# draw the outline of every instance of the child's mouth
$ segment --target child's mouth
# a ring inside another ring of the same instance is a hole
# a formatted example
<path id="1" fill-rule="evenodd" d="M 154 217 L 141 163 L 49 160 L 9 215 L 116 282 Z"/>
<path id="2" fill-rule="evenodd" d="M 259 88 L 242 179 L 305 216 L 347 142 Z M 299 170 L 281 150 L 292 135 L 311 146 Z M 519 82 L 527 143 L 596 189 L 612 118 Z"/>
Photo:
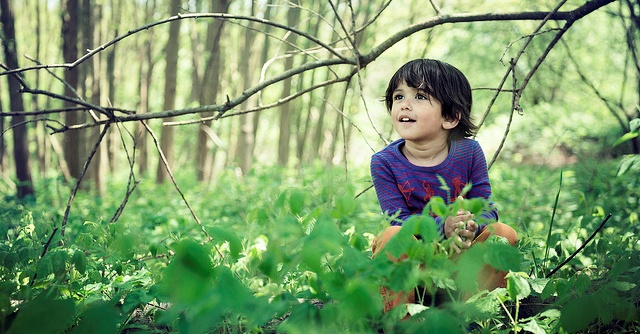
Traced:
<path id="1" fill-rule="evenodd" d="M 414 122 L 416 121 L 408 117 L 402 117 L 398 120 L 403 123 L 408 122 Z"/>

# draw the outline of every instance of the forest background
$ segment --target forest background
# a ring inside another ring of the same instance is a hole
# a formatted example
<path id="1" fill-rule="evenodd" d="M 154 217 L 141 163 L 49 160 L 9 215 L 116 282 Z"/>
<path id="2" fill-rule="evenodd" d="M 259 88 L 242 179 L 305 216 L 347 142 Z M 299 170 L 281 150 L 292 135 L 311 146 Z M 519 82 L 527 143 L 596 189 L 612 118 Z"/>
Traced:
<path id="1" fill-rule="evenodd" d="M 638 252 L 639 165 L 638 119 L 640 115 L 640 5 L 633 0 L 605 1 L 306 1 L 170 0 L 128 1 L 115 0 L 1 1 L 3 64 L 0 86 L 0 192 L 4 194 L 3 211 L 2 331 L 29 328 L 27 306 L 65 303 L 69 312 L 60 318 L 60 330 L 81 329 L 92 305 L 111 310 L 111 324 L 118 330 L 140 326 L 140 313 L 153 320 L 153 330 L 242 330 L 268 322 L 254 315 L 235 316 L 244 307 L 204 304 L 195 296 L 222 293 L 212 290 L 178 291 L 176 296 L 156 287 L 187 274 L 176 269 L 181 250 L 216 268 L 227 267 L 250 293 L 238 293 L 232 298 L 257 303 L 251 296 L 311 295 L 314 299 L 349 307 L 353 291 L 331 290 L 325 270 L 337 271 L 348 246 L 367 254 L 367 244 L 386 222 L 379 212 L 368 174 L 369 157 L 396 137 L 381 99 L 388 80 L 399 66 L 413 58 L 428 57 L 447 61 L 466 73 L 474 90 L 474 117 L 481 127 L 477 137 L 486 153 L 501 219 L 517 228 L 523 237 L 518 272 L 526 272 L 527 287 L 583 245 L 609 212 L 608 239 L 601 237 L 577 257 L 566 272 L 549 286 L 558 287 L 564 278 L 572 288 L 551 293 L 560 301 L 544 304 L 559 310 L 579 307 L 566 301 L 583 289 L 595 298 L 611 287 L 602 284 L 612 263 L 604 258 L 630 259 Z M 599 313 L 575 326 L 636 326 L 639 290 L 630 278 L 611 289 L 629 294 L 605 303 L 624 305 L 607 319 Z M 493 308 L 485 329 L 529 329 L 566 330 L 571 314 L 585 314 L 583 309 L 551 315 L 540 312 L 530 319 L 503 321 Z M 326 219 L 334 223 L 349 242 L 333 244 L 341 238 L 327 231 L 327 240 L 313 235 Z M 366 300 L 377 300 L 373 282 L 383 273 L 369 273 L 366 279 L 359 275 Z M 374 317 L 379 303 L 374 303 L 362 327 L 391 326 L 389 318 Z M 328 325 L 332 308 L 322 308 L 317 326 L 353 326 L 342 323 Z M 297 306 L 288 300 L 288 307 L 265 306 L 274 318 Z M 204 287 L 226 275 L 205 270 Z M 568 279 L 588 271 L 588 288 Z M 224 320 L 210 324 L 201 323 L 202 314 L 215 314 Z M 630 265 L 618 271 L 637 278 L 637 269 Z M 512 291 L 505 298 L 517 303 L 523 296 Z M 346 320 L 361 319 L 363 314 L 346 312 Z M 284 253 L 277 245 L 301 245 Z M 283 326 L 295 329 L 298 316 Z M 301 233 L 289 231 L 291 220 Z"/>

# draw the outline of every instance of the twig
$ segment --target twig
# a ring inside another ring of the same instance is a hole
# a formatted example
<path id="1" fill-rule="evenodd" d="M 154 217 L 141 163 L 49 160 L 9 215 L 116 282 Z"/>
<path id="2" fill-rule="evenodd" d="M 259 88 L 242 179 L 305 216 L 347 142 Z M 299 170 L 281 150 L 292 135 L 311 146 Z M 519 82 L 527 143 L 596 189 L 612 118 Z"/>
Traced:
<path id="1" fill-rule="evenodd" d="M 357 36 L 355 12 L 353 8 L 352 1 L 347 1 L 350 9 L 352 22 L 351 23 L 353 38 L 349 38 L 349 33 L 343 25 L 342 20 L 338 20 L 341 24 L 346 34 L 349 41 L 352 46 L 354 55 L 357 62 L 356 67 L 356 71 L 358 86 L 360 93 L 361 100 L 367 116 L 369 123 L 378 136 L 385 146 L 388 142 L 377 128 L 371 117 L 371 114 L 367 104 L 364 92 L 364 88 L 363 79 L 361 75 L 361 64 L 360 60 L 361 56 L 357 43 Z M 332 2 L 330 1 L 332 7 L 337 15 L 337 11 L 334 6 Z M 345 161 L 346 159 L 346 150 L 345 152 Z"/>
<path id="2" fill-rule="evenodd" d="M 529 80 L 537 70 L 538 66 L 535 66 L 527 75 L 519 89 L 516 85 L 517 79 L 515 69 L 519 60 L 533 39 L 552 16 L 557 13 L 567 0 L 562 0 L 554 9 L 554 10 L 548 13 L 532 34 L 527 37 L 524 44 L 520 49 L 515 57 L 510 60 L 510 66 L 501 83 L 500 90 L 509 74 L 511 74 L 513 78 L 512 108 L 511 108 L 509 120 L 499 147 L 493 155 L 488 167 L 490 169 L 500 153 L 507 138 L 513 118 L 514 111 L 517 110 L 521 116 L 523 112 L 520 103 L 520 99 L 525 88 Z M 544 59 L 550 50 L 550 48 L 547 48 L 548 51 L 541 56 L 538 60 L 539 64 Z M 490 104 L 491 107 L 500 92 L 499 89 Z M 485 113 L 485 117 L 489 114 L 490 106 Z M 555 36 L 557 37 L 562 34 L 560 33 Z M 556 45 L 552 41 L 551 45 Z"/>
<path id="3" fill-rule="evenodd" d="M 337 83 L 349 81 L 353 76 L 355 71 L 352 72 L 342 77 L 325 81 L 280 99 L 272 103 L 264 105 L 260 105 L 256 107 L 244 110 L 235 111 L 230 113 L 224 113 L 224 115 L 218 116 L 205 117 L 195 120 L 176 122 L 166 122 L 162 124 L 165 126 L 171 126 L 191 124 L 201 123 L 206 121 L 219 119 L 237 116 L 269 109 L 282 105 L 316 89 L 331 85 Z"/>
<path id="4" fill-rule="evenodd" d="M 282 29 L 306 38 L 310 40 L 314 43 L 323 47 L 332 54 L 344 62 L 349 61 L 328 45 L 317 38 L 297 29 L 278 23 L 267 20 L 249 16 L 235 15 L 224 13 L 196 13 L 194 14 L 180 14 L 136 28 L 105 43 L 91 50 L 87 53 L 73 62 L 69 63 L 49 65 L 41 65 L 11 70 L 0 73 L 0 76 L 34 70 L 56 68 L 63 68 L 70 69 L 75 67 L 84 62 L 98 53 L 104 50 L 126 38 L 159 25 L 165 24 L 175 21 L 186 19 L 214 18 L 226 20 L 243 20 L 255 22 L 271 26 Z"/>
<path id="5" fill-rule="evenodd" d="M 121 141 L 123 145 L 129 164 L 129 175 L 127 185 L 127 189 L 124 197 L 120 205 L 116 210 L 109 223 L 111 224 L 116 222 L 119 218 L 123 211 L 131 195 L 139 183 L 140 181 L 135 179 L 134 165 L 135 167 L 135 155 L 137 146 L 134 138 L 134 143 L 133 150 L 132 154 L 130 154 L 125 143 L 125 141 L 122 135 L 122 130 L 118 124 L 118 128 L 120 135 Z M 127 130 L 127 132 L 131 138 L 135 137 Z"/>
<path id="6" fill-rule="evenodd" d="M 561 169 L 560 173 L 560 177 L 558 190 L 556 194 L 553 208 L 550 220 L 546 242 L 545 253 L 543 260 L 543 269 L 547 270 L 545 264 L 548 260 L 550 246 L 550 242 L 554 223 L 560 196 L 563 180 L 563 173 Z"/>
<path id="7" fill-rule="evenodd" d="M 357 199 L 358 198 L 366 192 L 374 187 L 374 186 L 375 185 L 371 184 L 355 196 L 354 199 Z"/>
<path id="8" fill-rule="evenodd" d="M 191 206 L 187 200 L 184 194 L 181 190 L 176 181 L 166 158 L 160 146 L 159 142 L 152 129 L 144 122 L 140 122 L 151 136 L 153 140 L 162 162 L 176 190 L 180 195 L 183 201 L 189 210 L 192 216 L 196 222 L 200 227 L 206 238 L 205 244 L 213 240 L 204 227 L 204 226 Z"/>
<path id="9" fill-rule="evenodd" d="M 91 151 L 88 157 L 78 178 L 75 183 L 70 196 L 66 207 L 61 225 L 61 230 L 62 236 L 64 236 L 65 228 L 68 221 L 69 215 L 73 201 L 83 179 L 89 167 L 89 165 L 97 151 L 99 146 L 101 143 L 110 127 L 111 123 L 107 122 L 105 125 Z"/>
<path id="10" fill-rule="evenodd" d="M 44 122 L 45 122 L 45 126 L 54 131 L 56 131 L 60 129 L 66 128 L 66 125 L 57 120 L 48 118 L 33 118 L 35 119 L 30 119 L 20 122 L 15 123 L 6 128 L 1 132 L 0 131 L 0 136 L 4 136 L 6 133 L 14 128 L 31 123 Z M 61 127 L 57 129 L 47 124 L 47 122 L 49 122 L 58 123 Z M 0 117 L 1 117 L 6 114 L 0 112 Z"/>
<path id="11" fill-rule="evenodd" d="M 55 227 L 52 232 L 50 236 L 45 244 L 43 248 L 43 250 L 40 256 L 40 259 L 44 257 L 48 250 L 56 234 L 59 229 L 59 227 Z M 31 288 L 34 284 L 37 277 L 37 270 L 36 270 L 31 278 L 29 285 Z"/>
<path id="12" fill-rule="evenodd" d="M 494 153 L 490 162 L 488 165 L 488 169 L 490 169 L 496 160 L 503 148 L 510 130 L 511 125 L 513 120 L 514 112 L 517 108 L 511 108 L 509 117 L 507 125 L 506 125 L 504 134 L 497 149 Z M 517 79 L 515 69 L 515 61 L 512 59 L 510 63 L 510 68 L 507 72 L 507 74 L 511 73 L 513 80 L 514 92 L 512 100 L 512 105 L 515 105 L 517 100 L 515 88 L 516 87 Z M 497 97 L 498 93 L 497 94 L 493 97 Z M 494 101 L 496 100 L 492 100 L 491 105 Z M 487 113 L 490 111 L 487 109 Z"/>
<path id="13" fill-rule="evenodd" d="M 549 278 L 576 256 L 577 254 L 583 250 L 586 246 L 604 226 L 613 214 L 609 213 L 603 221 L 598 227 L 582 245 L 573 253 L 565 260 L 554 269 L 546 275 L 546 278 Z"/>

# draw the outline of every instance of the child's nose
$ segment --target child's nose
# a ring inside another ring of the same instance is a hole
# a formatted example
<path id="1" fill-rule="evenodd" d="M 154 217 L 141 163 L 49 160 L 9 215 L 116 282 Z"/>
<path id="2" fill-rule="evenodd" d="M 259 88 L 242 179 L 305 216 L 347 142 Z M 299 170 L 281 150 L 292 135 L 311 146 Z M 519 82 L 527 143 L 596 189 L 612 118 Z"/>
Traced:
<path id="1" fill-rule="evenodd" d="M 411 104 L 409 100 L 410 99 L 404 99 L 400 101 L 400 106 L 402 110 L 410 110 L 411 108 Z"/>

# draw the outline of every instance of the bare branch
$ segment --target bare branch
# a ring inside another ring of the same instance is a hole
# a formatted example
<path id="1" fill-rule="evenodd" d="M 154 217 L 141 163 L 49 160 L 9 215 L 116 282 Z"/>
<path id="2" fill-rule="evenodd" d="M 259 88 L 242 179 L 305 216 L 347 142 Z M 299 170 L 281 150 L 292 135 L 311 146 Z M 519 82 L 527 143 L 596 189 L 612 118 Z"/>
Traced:
<path id="1" fill-rule="evenodd" d="M 144 122 L 140 122 L 151 136 L 153 140 L 159 155 L 164 166 L 176 190 L 180 195 L 188 209 L 189 209 L 192 216 L 196 222 L 200 227 L 203 233 L 206 236 L 205 243 L 209 243 L 212 239 L 204 227 L 204 226 L 191 206 L 187 200 L 184 194 L 181 190 L 177 183 L 166 158 L 161 148 L 158 140 L 151 128 Z"/>
<path id="2" fill-rule="evenodd" d="M 126 142 L 123 136 L 123 127 L 116 123 L 118 127 L 118 131 L 120 135 L 120 140 L 122 144 L 125 151 L 129 166 L 129 174 L 127 184 L 127 188 L 124 197 L 121 202 L 119 206 L 116 210 L 109 223 L 114 223 L 118 220 L 124 209 L 131 195 L 139 183 L 140 181 L 136 180 L 134 169 L 135 165 L 136 149 L 137 146 L 133 135 L 128 129 L 124 128 L 130 138 L 134 139 L 133 152 L 130 154 L 127 148 Z"/>
<path id="3" fill-rule="evenodd" d="M 491 160 L 488 164 L 488 169 L 490 169 L 496 160 L 505 144 L 508 134 L 510 130 L 515 110 L 518 110 L 515 108 L 511 108 L 508 122 L 505 128 L 505 131 L 498 148 L 494 154 Z M 515 89 L 517 85 L 517 81 L 516 77 L 515 68 L 516 63 L 513 59 L 510 64 L 510 69 L 507 73 L 512 73 L 512 82 L 514 89 L 512 105 L 516 104 L 517 94 L 517 90 Z"/>
<path id="4" fill-rule="evenodd" d="M 97 151 L 99 146 L 104 138 L 109 128 L 111 123 L 106 123 L 94 145 L 90 153 L 85 162 L 82 170 L 76 181 L 69 197 L 68 201 L 61 224 L 60 228 L 62 236 L 64 236 L 65 228 L 68 221 L 69 215 L 71 208 L 73 202 L 82 181 L 89 167 L 89 165 Z"/>
<path id="5" fill-rule="evenodd" d="M 331 47 L 315 37 L 292 27 L 251 16 L 235 15 L 224 13 L 196 13 L 194 14 L 180 14 L 136 28 L 105 43 L 93 49 L 88 51 L 85 55 L 70 63 L 47 65 L 41 65 L 10 70 L 0 73 L 0 76 L 34 70 L 57 68 L 63 68 L 70 69 L 75 67 L 84 62 L 98 53 L 119 42 L 139 32 L 161 25 L 175 21 L 186 19 L 214 18 L 228 20 L 243 20 L 255 22 L 271 26 L 285 30 L 306 38 L 316 44 L 321 46 L 339 59 L 346 63 L 350 61 Z"/>
<path id="6" fill-rule="evenodd" d="M 263 81 L 252 87 L 248 88 L 235 98 L 229 99 L 223 104 L 219 104 L 141 114 L 130 114 L 109 120 L 119 122 L 127 122 L 179 116 L 209 112 L 217 112 L 214 120 L 223 117 L 225 113 L 265 88 L 294 75 L 318 68 L 339 65 L 355 66 L 357 70 L 364 68 L 396 43 L 416 32 L 449 23 L 464 22 L 532 20 L 567 20 L 574 21 L 599 8 L 613 2 L 613 0 L 593 0 L 574 10 L 566 12 L 538 12 L 467 14 L 440 16 L 410 26 L 394 34 L 364 55 L 358 55 L 358 51 L 354 50 L 356 56 L 348 58 L 343 56 L 333 48 L 314 37 L 298 30 L 265 20 L 252 17 L 219 13 L 181 14 L 134 29 L 92 50 L 82 57 L 72 63 L 60 65 L 61 67 L 70 68 L 74 67 L 106 48 L 138 32 L 175 20 L 209 18 L 231 20 L 246 20 L 276 27 L 302 36 L 321 46 L 338 59 L 323 59 L 307 63 L 275 76 L 268 80 Z M 108 120 L 103 120 L 90 123 L 68 125 L 54 131 L 54 133 L 88 128 L 106 124 Z M 10 70 L 0 73 L 1 76 L 35 69 L 50 68 L 56 65 L 47 65 Z M 95 110 L 101 110 L 107 113 L 118 109 L 107 109 L 73 100 L 71 101 Z M 524 88 L 535 71 L 531 71 L 520 88 Z M 545 57 L 541 57 L 537 63 L 542 62 Z M 60 98 L 56 94 L 49 96 Z"/>
<path id="7" fill-rule="evenodd" d="M 180 122 L 166 122 L 162 125 L 171 126 L 194 124 L 206 121 L 237 116 L 251 113 L 274 108 L 284 104 L 312 91 L 323 87 L 332 85 L 336 83 L 348 81 L 355 75 L 355 71 L 352 71 L 351 73 L 342 77 L 320 83 L 280 99 L 272 103 L 264 105 L 260 105 L 256 107 L 231 113 L 226 113 L 221 116 L 204 117 L 197 120 L 193 120 Z"/>

